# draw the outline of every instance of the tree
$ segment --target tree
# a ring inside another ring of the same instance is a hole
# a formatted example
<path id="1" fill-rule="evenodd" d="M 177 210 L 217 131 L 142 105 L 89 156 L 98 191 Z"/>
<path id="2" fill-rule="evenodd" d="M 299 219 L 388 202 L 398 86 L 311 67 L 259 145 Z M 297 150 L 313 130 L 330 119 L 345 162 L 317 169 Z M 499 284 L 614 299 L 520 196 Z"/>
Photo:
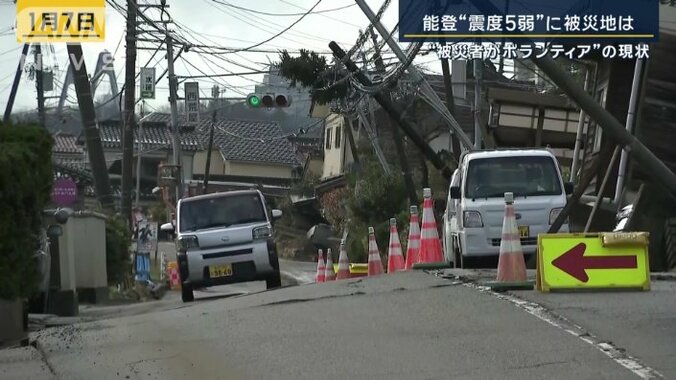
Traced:
<path id="1" fill-rule="evenodd" d="M 12 300 L 31 296 L 36 289 L 39 279 L 36 263 L 35 252 L 42 221 L 42 211 L 49 202 L 53 180 L 51 158 L 52 138 L 45 129 L 36 125 L 0 125 L 0 271 L 0 299 Z"/>
<path id="2" fill-rule="evenodd" d="M 332 69 L 327 63 L 326 58 L 312 51 L 301 49 L 299 56 L 293 57 L 284 49 L 280 54 L 280 62 L 276 64 L 279 68 L 281 75 L 290 80 L 292 88 L 299 85 L 310 89 L 313 102 L 323 105 L 328 103 L 334 100 L 343 99 L 348 96 L 348 92 L 349 88 L 346 81 L 340 82 L 346 75 L 346 72 L 335 66 Z"/>

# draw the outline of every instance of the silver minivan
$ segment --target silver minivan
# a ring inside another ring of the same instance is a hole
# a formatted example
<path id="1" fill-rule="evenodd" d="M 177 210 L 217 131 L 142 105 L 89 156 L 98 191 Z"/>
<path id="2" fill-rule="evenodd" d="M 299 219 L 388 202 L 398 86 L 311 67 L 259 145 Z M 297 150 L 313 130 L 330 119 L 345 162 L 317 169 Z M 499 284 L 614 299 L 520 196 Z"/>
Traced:
<path id="1" fill-rule="evenodd" d="M 506 192 L 514 192 L 514 204 L 519 234 L 524 255 L 529 256 L 536 253 L 538 233 L 546 233 L 566 204 L 568 194 L 572 192 L 572 185 L 564 183 L 556 157 L 548 149 L 507 149 L 467 152 L 462 156 L 460 164 L 452 177 L 446 211 L 444 215 L 443 245 L 445 258 L 450 262 L 454 262 L 456 267 L 463 267 L 469 259 L 478 257 L 495 256 L 499 254 L 505 205 L 504 196 Z M 568 232 L 569 227 L 567 223 L 561 227 L 561 232 Z"/>
<path id="2" fill-rule="evenodd" d="M 249 281 L 265 281 L 268 289 L 280 287 L 281 282 L 277 249 L 273 239 L 272 220 L 281 217 L 281 210 L 272 210 L 269 215 L 262 192 L 254 190 L 215 193 L 181 199 L 177 205 L 176 227 L 169 223 L 162 226 L 162 230 L 175 230 L 177 258 L 183 301 L 188 302 L 194 300 L 193 289 Z"/>

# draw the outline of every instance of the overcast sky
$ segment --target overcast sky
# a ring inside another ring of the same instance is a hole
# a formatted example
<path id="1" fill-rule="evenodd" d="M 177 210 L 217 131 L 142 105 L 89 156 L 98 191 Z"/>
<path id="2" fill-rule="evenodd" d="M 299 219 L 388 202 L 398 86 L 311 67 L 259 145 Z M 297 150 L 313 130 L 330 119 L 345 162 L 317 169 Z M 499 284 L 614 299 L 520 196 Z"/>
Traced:
<path id="1" fill-rule="evenodd" d="M 212 0 L 168 0 L 170 14 L 177 23 L 173 29 L 191 41 L 228 47 L 247 47 L 273 36 L 297 20 L 300 16 L 269 16 L 256 14 L 220 4 Z M 346 51 L 355 43 L 359 29 L 368 25 L 368 20 L 352 0 L 323 0 L 314 11 L 318 11 L 352 5 L 348 8 L 332 12 L 308 15 L 288 32 L 263 45 L 259 49 L 293 49 L 306 48 L 327 52 L 329 42 L 334 38 Z M 16 67 L 20 56 L 21 46 L 16 40 L 13 28 L 15 21 L 15 5 L 9 0 L 0 0 L 0 110 L 4 111 Z M 207 74 L 259 70 L 265 69 L 265 65 L 278 59 L 278 53 L 241 53 L 212 56 L 189 53 L 182 55 Z M 118 84 L 120 88 L 124 79 L 124 65 L 125 53 L 123 37 L 125 19 L 114 9 L 107 4 L 106 13 L 106 41 L 102 43 L 88 43 L 83 45 L 88 72 L 93 73 L 98 54 L 104 49 L 114 53 Z M 264 0 L 256 2 L 247 0 L 226 0 L 230 4 L 259 11 L 274 13 L 293 13 L 306 11 L 315 4 L 317 0 Z M 214 83 L 227 87 L 225 97 L 240 97 L 252 91 L 255 83 L 262 80 L 261 74 L 242 77 L 231 77 L 200 80 L 200 88 L 205 97 L 209 92 Z M 55 54 L 49 53 L 50 49 L 45 46 L 43 52 L 48 51 L 45 60 L 47 65 L 58 66 L 56 87 L 60 91 L 67 66 L 67 60 L 65 43 L 53 44 Z M 23 76 L 14 110 L 36 109 L 36 96 L 35 85 Z M 164 79 L 158 87 L 156 100 L 149 101 L 150 109 L 166 104 L 168 95 L 167 83 Z M 384 24 L 389 28 L 396 26 L 398 15 L 398 1 L 393 0 L 384 17 Z M 176 75 L 196 75 L 201 73 L 180 59 L 176 65 Z M 150 65 L 157 67 L 158 75 L 166 68 L 165 54 L 158 54 Z M 145 65 L 152 55 L 152 51 L 138 50 L 137 67 Z M 417 59 L 418 63 L 432 62 L 432 69 L 439 67 L 434 56 L 428 55 Z M 383 0 L 367 0 L 375 13 L 381 5 Z M 47 100 L 47 106 L 55 106 L 57 99 Z M 69 99 L 75 102 L 75 93 L 71 87 Z M 56 96 L 61 92 L 50 92 L 45 96 Z M 157 13 L 148 13 L 154 19 L 158 19 Z M 108 91 L 108 86 L 104 84 L 100 91 Z M 190 29 L 187 33 L 180 25 Z M 145 0 L 155 3 L 159 0 Z M 125 0 L 118 0 L 121 5 Z M 140 45 L 151 46 L 146 43 Z"/>

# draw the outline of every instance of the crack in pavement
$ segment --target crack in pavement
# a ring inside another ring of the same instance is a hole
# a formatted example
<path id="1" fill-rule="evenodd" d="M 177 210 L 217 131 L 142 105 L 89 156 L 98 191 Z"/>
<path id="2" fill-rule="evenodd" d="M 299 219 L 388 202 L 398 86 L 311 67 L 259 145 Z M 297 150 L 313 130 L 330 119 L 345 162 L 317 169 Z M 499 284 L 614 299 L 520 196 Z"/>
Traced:
<path id="1" fill-rule="evenodd" d="M 339 298 L 354 296 L 361 295 L 365 295 L 365 292 L 358 291 L 352 293 L 340 295 L 332 295 L 314 298 L 304 298 L 290 299 L 278 301 L 271 302 L 259 305 L 254 306 L 255 308 L 259 307 L 272 306 L 287 304 L 301 303 L 317 301 L 328 299 Z"/>
<path id="2" fill-rule="evenodd" d="M 54 367 L 50 361 L 49 362 L 48 357 L 44 349 L 41 344 L 36 340 L 34 340 L 30 342 L 30 346 L 31 346 L 36 349 L 39 355 L 40 359 L 45 365 L 49 371 L 53 378 L 58 378 Z"/>
<path id="3" fill-rule="evenodd" d="M 618 364 L 627 369 L 642 379 L 663 379 L 664 377 L 661 373 L 645 364 L 635 357 L 628 354 L 626 349 L 616 346 L 610 341 L 599 338 L 581 326 L 573 322 L 567 318 L 535 302 L 525 300 L 511 293 L 498 293 L 494 292 L 488 287 L 482 286 L 472 282 L 467 282 L 462 285 L 485 293 L 502 300 L 507 301 L 522 309 L 528 313 L 545 322 L 572 335 L 596 348 Z"/>
<path id="4" fill-rule="evenodd" d="M 545 362 L 533 364 L 506 368 L 506 370 L 513 370 L 530 369 L 543 367 L 551 365 L 562 364 L 568 364 L 568 361 L 552 361 L 548 362 Z"/>

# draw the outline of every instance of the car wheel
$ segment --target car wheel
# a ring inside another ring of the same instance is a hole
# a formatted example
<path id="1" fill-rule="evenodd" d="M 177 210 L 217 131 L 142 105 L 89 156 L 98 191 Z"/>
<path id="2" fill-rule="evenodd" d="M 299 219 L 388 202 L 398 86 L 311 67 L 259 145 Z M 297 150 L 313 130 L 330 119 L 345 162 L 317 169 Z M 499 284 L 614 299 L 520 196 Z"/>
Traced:
<path id="1" fill-rule="evenodd" d="M 182 284 L 181 288 L 181 292 L 182 300 L 185 303 L 194 301 L 194 296 L 193 289 L 191 285 Z"/>
<path id="2" fill-rule="evenodd" d="M 275 273 L 270 276 L 266 279 L 266 287 L 268 290 L 277 288 L 281 287 L 281 276 L 279 271 L 276 271 Z"/>

